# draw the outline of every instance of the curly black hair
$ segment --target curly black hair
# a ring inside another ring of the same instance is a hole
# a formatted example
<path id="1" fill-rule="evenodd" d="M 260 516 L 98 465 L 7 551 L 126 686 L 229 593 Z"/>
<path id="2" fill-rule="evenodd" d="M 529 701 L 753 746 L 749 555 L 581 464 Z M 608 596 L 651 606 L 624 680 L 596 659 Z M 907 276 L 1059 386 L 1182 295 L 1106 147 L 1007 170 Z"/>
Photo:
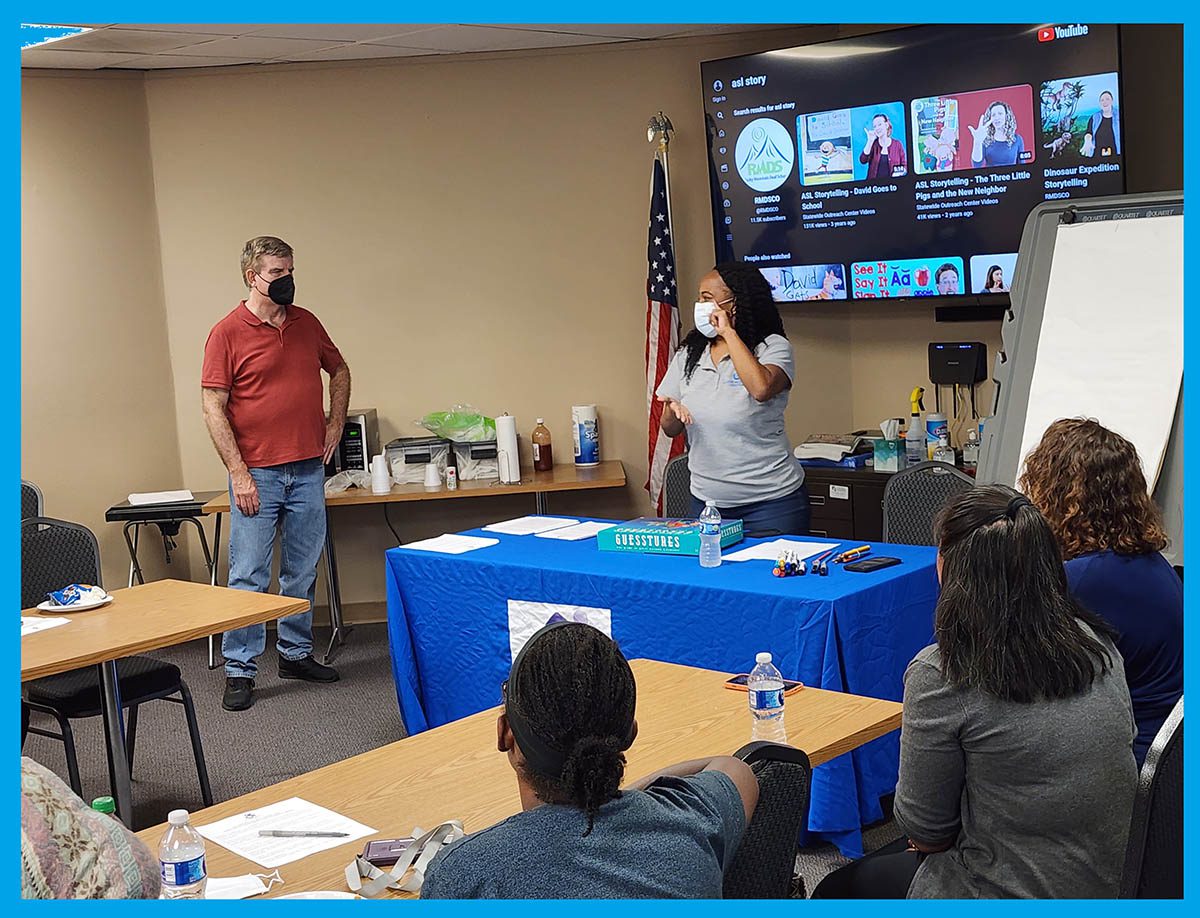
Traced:
<path id="1" fill-rule="evenodd" d="M 637 689 L 632 672 L 614 640 L 590 625 L 574 623 L 550 629 L 525 649 L 519 680 L 507 683 L 506 706 L 516 705 L 522 718 L 547 746 L 566 755 L 560 775 L 542 774 L 526 764 L 521 772 L 541 801 L 577 806 L 586 813 L 588 824 L 584 836 L 590 833 L 600 806 L 619 796 L 625 767 L 624 751 L 631 742 Z"/>
<path id="2" fill-rule="evenodd" d="M 732 293 L 737 309 L 733 322 L 734 328 L 740 338 L 752 351 L 770 335 L 786 336 L 780 314 L 774 301 L 771 287 L 756 266 L 743 262 L 734 261 L 718 264 L 715 269 Z M 694 328 L 685 338 L 681 345 L 687 353 L 683 375 L 689 380 L 711 340 Z"/>

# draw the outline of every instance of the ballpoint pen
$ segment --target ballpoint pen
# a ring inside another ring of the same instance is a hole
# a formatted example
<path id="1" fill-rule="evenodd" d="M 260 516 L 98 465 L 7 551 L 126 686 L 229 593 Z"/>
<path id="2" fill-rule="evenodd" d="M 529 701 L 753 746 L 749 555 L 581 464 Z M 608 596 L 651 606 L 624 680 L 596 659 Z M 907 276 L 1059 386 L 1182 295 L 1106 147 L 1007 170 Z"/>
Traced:
<path id="1" fill-rule="evenodd" d="M 344 832 L 319 831 L 297 830 L 268 830 L 259 830 L 259 837 L 298 838 L 310 837 L 323 838 L 348 837 L 350 833 Z"/>

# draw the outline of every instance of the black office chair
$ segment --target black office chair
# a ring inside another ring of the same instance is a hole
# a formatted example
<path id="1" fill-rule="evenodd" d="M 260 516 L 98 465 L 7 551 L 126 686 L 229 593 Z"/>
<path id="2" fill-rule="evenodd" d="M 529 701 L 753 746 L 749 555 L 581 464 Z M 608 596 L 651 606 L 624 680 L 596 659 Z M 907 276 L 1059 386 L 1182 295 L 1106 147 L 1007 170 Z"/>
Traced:
<path id="1" fill-rule="evenodd" d="M 1139 776 L 1120 891 L 1120 898 L 1153 899 L 1182 899 L 1183 890 L 1183 701 L 1181 697 L 1151 744 Z"/>
<path id="2" fill-rule="evenodd" d="M 26 480 L 21 480 L 21 520 L 44 516 L 44 505 L 43 494 L 38 486 Z"/>
<path id="3" fill-rule="evenodd" d="M 811 767 L 806 753 L 792 747 L 766 742 L 751 742 L 734 754 L 752 767 L 759 781 L 759 798 L 757 806 L 724 879 L 723 896 L 728 899 L 777 898 L 805 898 L 803 881 L 794 884 L 793 879 L 799 834 L 807 822 L 811 781 Z"/>
<path id="4" fill-rule="evenodd" d="M 21 521 L 26 519 L 44 516 L 44 502 L 43 493 L 37 485 L 29 481 L 21 480 Z M 22 699 L 21 704 L 21 743 L 22 749 L 29 730 L 30 716 L 30 710 L 27 703 Z"/>
<path id="5" fill-rule="evenodd" d="M 100 553 L 94 534 L 84 526 L 45 517 L 35 517 L 22 521 L 22 608 L 31 608 L 45 600 L 48 592 L 76 582 L 101 585 Z M 141 704 L 157 699 L 183 705 L 205 807 L 213 802 L 192 696 L 178 666 L 143 656 L 133 656 L 117 661 L 118 683 L 122 706 L 128 709 L 125 744 L 131 775 L 133 766 L 138 709 Z M 60 733 L 29 725 L 28 732 L 64 742 L 69 782 L 76 794 L 83 796 L 71 720 L 102 715 L 103 699 L 98 666 L 85 668 L 30 681 L 23 686 L 24 701 L 32 710 L 47 714 L 58 722 Z"/>
<path id="6" fill-rule="evenodd" d="M 663 495 L 664 517 L 675 519 L 690 518 L 692 514 L 691 507 L 690 474 L 688 462 L 688 454 L 686 453 L 669 460 L 664 471 Z"/>
<path id="7" fill-rule="evenodd" d="M 884 488 L 882 542 L 922 545 L 934 545 L 933 523 L 938 513 L 949 499 L 975 487 L 975 480 L 946 462 L 923 462 L 894 474 Z"/>

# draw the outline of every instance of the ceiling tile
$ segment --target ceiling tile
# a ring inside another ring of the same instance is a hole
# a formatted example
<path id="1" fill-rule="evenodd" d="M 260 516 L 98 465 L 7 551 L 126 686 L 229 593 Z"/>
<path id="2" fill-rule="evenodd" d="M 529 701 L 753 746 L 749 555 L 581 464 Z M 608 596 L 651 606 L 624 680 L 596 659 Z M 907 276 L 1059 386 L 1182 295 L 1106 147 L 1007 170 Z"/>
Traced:
<path id="1" fill-rule="evenodd" d="M 270 24 L 212 24 L 208 23 L 190 24 L 169 23 L 167 24 L 121 24 L 114 27 L 118 29 L 127 29 L 147 31 L 165 31 L 227 36 L 249 34 L 266 27 Z"/>
<path id="2" fill-rule="evenodd" d="M 124 52 L 152 54 L 212 40 L 212 36 L 199 34 L 118 29 L 104 29 L 65 39 L 58 43 L 61 49 L 104 52 Z"/>
<path id="3" fill-rule="evenodd" d="M 207 42 L 189 47 L 186 52 L 191 55 L 269 60 L 322 49 L 338 43 L 327 40 L 314 40 L 271 38 L 250 35 L 243 37 L 219 37 Z"/>
<path id="4" fill-rule="evenodd" d="M 129 55 L 126 60 L 112 66 L 116 69 L 145 70 L 194 68 L 201 67 L 214 67 L 260 63 L 256 60 L 231 58 L 205 57 L 168 54 Z"/>
<path id="5" fill-rule="evenodd" d="M 509 29 L 626 38 L 651 38 L 677 33 L 689 27 L 681 25 L 653 24 L 602 24 L 574 23 L 572 24 L 487 24 L 492 28 Z"/>
<path id="6" fill-rule="evenodd" d="M 102 68 L 139 57 L 134 54 L 126 54 L 57 50 L 49 48 L 34 48 L 21 52 L 21 68 L 82 69 L 86 70 Z"/>
<path id="7" fill-rule="evenodd" d="M 450 52 L 454 53 L 492 51 L 579 45 L 617 41 L 621 39 L 596 36 L 587 36 L 540 32 L 467 25 L 441 27 L 388 39 L 378 39 L 374 43 Z"/>
<path id="8" fill-rule="evenodd" d="M 337 41 L 367 41 L 435 28 L 441 24 L 351 24 L 310 23 L 306 24 L 277 24 L 255 27 L 255 36 L 302 39 L 327 40 L 331 44 Z"/>
<path id="9" fill-rule="evenodd" d="M 296 55 L 288 60 L 308 62 L 340 60 L 357 60 L 419 56 L 425 56 L 435 53 L 427 49 L 389 46 L 367 43 L 353 43 Z"/>

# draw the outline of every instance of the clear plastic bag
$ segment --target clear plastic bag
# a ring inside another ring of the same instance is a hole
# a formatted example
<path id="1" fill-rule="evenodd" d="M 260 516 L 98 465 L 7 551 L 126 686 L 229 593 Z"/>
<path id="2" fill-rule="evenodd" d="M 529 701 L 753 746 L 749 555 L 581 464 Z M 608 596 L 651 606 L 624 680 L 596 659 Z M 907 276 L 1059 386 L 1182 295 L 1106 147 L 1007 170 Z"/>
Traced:
<path id="1" fill-rule="evenodd" d="M 343 492 L 352 487 L 356 487 L 369 490 L 371 486 L 371 473 L 363 470 L 345 470 L 335 474 L 326 480 L 324 486 L 324 492 L 327 496 Z"/>
<path id="2" fill-rule="evenodd" d="M 495 420 L 483 415 L 470 405 L 457 405 L 447 411 L 432 412 L 414 422 L 419 426 L 430 431 L 437 436 L 454 441 L 463 442 L 476 442 L 496 439 Z"/>

